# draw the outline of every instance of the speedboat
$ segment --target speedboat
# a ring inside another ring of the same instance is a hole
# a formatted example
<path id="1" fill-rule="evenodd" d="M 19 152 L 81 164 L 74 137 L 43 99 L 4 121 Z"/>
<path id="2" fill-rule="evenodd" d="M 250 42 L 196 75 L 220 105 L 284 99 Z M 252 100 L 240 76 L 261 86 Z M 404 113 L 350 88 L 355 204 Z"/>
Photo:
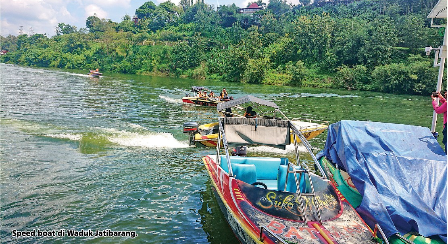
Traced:
<path id="1" fill-rule="evenodd" d="M 428 128 L 417 126 L 375 122 L 344 120 L 329 126 L 325 148 L 317 156 L 326 176 L 331 180 L 341 194 L 353 206 L 368 225 L 373 229 L 381 228 L 388 243 L 395 244 L 413 243 L 418 244 L 439 244 L 446 243 L 447 237 L 447 156 Z"/>
<path id="2" fill-rule="evenodd" d="M 89 74 L 88 75 L 92 77 L 98 77 L 102 76 L 102 73 L 98 72 L 100 71 L 94 70 L 90 70 Z"/>
<path id="3" fill-rule="evenodd" d="M 216 147 L 218 138 L 219 127 L 217 122 L 209 123 L 200 125 L 196 122 L 186 122 L 183 126 L 183 133 L 189 133 L 189 140 L 191 145 L 210 147 Z M 258 111 L 258 115 L 262 118 L 268 118 L 271 116 L 264 115 L 271 110 L 279 107 L 271 107 L 272 103 L 261 104 L 257 102 L 264 101 L 262 100 L 250 95 L 233 100 L 231 103 L 221 103 L 217 111 L 224 116 L 241 117 L 245 117 L 242 115 L 238 115 L 235 111 L 238 107 L 241 111 L 241 105 L 247 103 L 251 103 L 252 106 L 255 106 Z M 298 128 L 307 140 L 313 139 L 327 129 L 328 125 L 296 120 L 292 120 L 291 123 L 293 123 L 296 128 Z M 266 107 L 268 111 L 263 111 L 261 106 Z M 300 137 L 295 139 L 300 142 Z M 292 137 L 290 141 L 293 141 Z"/>
<path id="4" fill-rule="evenodd" d="M 273 102 L 267 101 L 253 97 L 248 99 L 275 108 L 273 117 L 250 118 L 222 117 L 218 119 L 218 144 L 216 148 L 216 154 L 206 156 L 202 159 L 211 180 L 213 191 L 224 216 L 238 239 L 243 243 L 376 243 L 373 239 L 373 233 L 346 199 L 339 192 L 333 183 L 327 179 L 314 154 L 308 141 L 296 126 L 284 116 L 280 119 L 277 114 L 284 115 Z M 293 159 L 278 157 L 252 157 L 230 156 L 229 147 L 233 146 L 260 145 L 276 148 L 284 148 L 292 142 L 295 148 Z M 310 171 L 305 161 L 299 158 L 298 149 L 299 144 L 297 137 L 307 149 L 319 170 L 322 177 Z M 223 107 L 231 106 L 235 100 L 223 103 Z"/>

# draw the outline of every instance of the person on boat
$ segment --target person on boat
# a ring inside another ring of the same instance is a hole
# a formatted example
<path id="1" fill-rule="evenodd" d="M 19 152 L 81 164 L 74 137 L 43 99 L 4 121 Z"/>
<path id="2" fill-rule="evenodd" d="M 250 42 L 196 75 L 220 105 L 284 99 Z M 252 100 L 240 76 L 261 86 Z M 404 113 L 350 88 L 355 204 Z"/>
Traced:
<path id="1" fill-rule="evenodd" d="M 228 94 L 225 88 L 223 88 L 221 93 L 220 94 L 220 100 L 227 100 L 228 98 Z"/>
<path id="2" fill-rule="evenodd" d="M 443 133 L 442 131 L 443 137 L 442 142 L 444 143 L 445 147 L 445 152 L 447 152 L 447 103 L 446 99 L 447 93 L 445 90 L 445 97 L 443 96 L 439 93 L 433 93 L 431 97 L 432 97 L 432 103 L 434 111 L 438 114 L 444 113 L 443 114 Z M 436 98 L 440 98 L 438 102 Z M 439 101 L 442 104 L 440 105 L 439 106 Z"/>
<path id="3" fill-rule="evenodd" d="M 249 118 L 254 118 L 256 117 L 256 113 L 251 106 L 248 106 L 246 109 L 246 111 L 244 115 L 244 117 Z"/>
<path id="4" fill-rule="evenodd" d="M 233 116 L 231 108 L 226 108 L 224 113 L 225 115 L 225 117 L 233 117 Z"/>
<path id="5" fill-rule="evenodd" d="M 215 97 L 215 95 L 213 91 L 210 91 L 209 95 L 209 99 L 210 98 L 214 99 Z"/>

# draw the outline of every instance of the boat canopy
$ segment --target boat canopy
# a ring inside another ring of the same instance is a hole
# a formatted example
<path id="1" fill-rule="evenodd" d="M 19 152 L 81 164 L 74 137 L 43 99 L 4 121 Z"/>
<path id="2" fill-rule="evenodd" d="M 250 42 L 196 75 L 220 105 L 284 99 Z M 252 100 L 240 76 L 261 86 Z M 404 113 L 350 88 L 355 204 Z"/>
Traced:
<path id="1" fill-rule="evenodd" d="M 252 118 L 244 118 L 224 117 L 222 120 L 224 127 L 226 138 L 228 144 L 237 146 L 244 145 L 267 145 L 280 148 L 285 149 L 286 145 L 290 145 L 290 124 L 287 120 Z"/>
<path id="2" fill-rule="evenodd" d="M 432 19 L 437 18 L 442 18 L 447 19 L 447 0 L 439 0 L 437 4 L 434 6 L 432 10 L 427 17 L 428 18 Z"/>
<path id="3" fill-rule="evenodd" d="M 349 174 L 355 186 L 363 197 L 361 205 L 356 209 L 373 230 L 375 223 L 378 223 L 388 238 L 395 233 L 405 234 L 412 231 L 417 232 L 426 237 L 437 235 L 447 242 L 447 156 L 428 128 L 416 126 L 386 123 L 358 121 L 341 121 L 330 126 L 325 147 L 322 153 L 330 160 Z"/>
<path id="4" fill-rule="evenodd" d="M 228 108 L 230 108 L 246 103 L 250 102 L 266 106 L 272 107 L 276 109 L 280 108 L 273 102 L 265 100 L 255 97 L 251 95 L 248 95 L 243 97 L 218 104 L 217 109 L 219 111 L 223 111 Z"/>

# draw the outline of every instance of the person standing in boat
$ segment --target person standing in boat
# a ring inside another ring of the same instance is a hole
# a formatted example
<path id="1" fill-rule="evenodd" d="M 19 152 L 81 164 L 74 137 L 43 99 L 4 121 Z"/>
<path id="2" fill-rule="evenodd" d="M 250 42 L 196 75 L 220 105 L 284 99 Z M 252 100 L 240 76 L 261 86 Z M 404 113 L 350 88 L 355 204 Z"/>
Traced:
<path id="1" fill-rule="evenodd" d="M 445 97 L 444 97 L 439 93 L 433 93 L 432 96 L 432 103 L 434 110 L 437 114 L 439 114 L 443 113 L 443 125 L 444 123 L 443 129 L 443 133 L 442 131 L 443 137 L 442 142 L 444 143 L 445 147 L 445 152 L 447 152 L 447 104 L 446 99 L 447 93 L 445 90 Z M 438 102 L 436 98 L 440 98 Z M 439 106 L 439 101 L 442 104 L 440 105 Z"/>

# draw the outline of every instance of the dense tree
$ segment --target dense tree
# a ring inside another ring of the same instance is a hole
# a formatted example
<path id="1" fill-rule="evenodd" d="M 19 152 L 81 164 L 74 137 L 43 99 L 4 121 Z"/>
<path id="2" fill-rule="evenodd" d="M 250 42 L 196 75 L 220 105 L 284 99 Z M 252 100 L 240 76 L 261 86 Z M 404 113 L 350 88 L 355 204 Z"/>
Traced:
<path id="1" fill-rule="evenodd" d="M 76 26 L 72 26 L 68 24 L 63 23 L 59 23 L 57 28 L 56 29 L 56 35 L 58 35 L 74 33 L 77 31 L 77 27 Z"/>
<path id="2" fill-rule="evenodd" d="M 187 77 L 198 79 L 215 79 L 238 82 L 279 85 L 333 87 L 400 93 L 425 94 L 433 90 L 432 84 L 437 76 L 437 68 L 432 67 L 431 59 L 425 56 L 422 47 L 427 46 L 439 46 L 442 41 L 443 31 L 430 27 L 426 17 L 437 0 L 317 0 L 313 1 L 303 0 L 294 7 L 283 0 L 270 0 L 268 6 L 260 0 L 256 2 L 263 9 L 251 14 L 239 13 L 237 5 L 221 6 L 217 9 L 201 1 L 182 0 L 179 6 L 167 1 L 157 5 L 150 1 L 146 2 L 135 11 L 138 21 L 134 22 L 128 14 L 118 24 L 106 19 L 101 19 L 94 15 L 86 19 L 87 30 L 82 28 L 78 31 L 76 27 L 63 23 L 58 24 L 56 36 L 49 38 L 43 34 L 0 37 L 2 48 L 10 51 L 0 57 L 0 61 L 33 66 L 84 69 L 99 68 L 103 71 Z"/>

